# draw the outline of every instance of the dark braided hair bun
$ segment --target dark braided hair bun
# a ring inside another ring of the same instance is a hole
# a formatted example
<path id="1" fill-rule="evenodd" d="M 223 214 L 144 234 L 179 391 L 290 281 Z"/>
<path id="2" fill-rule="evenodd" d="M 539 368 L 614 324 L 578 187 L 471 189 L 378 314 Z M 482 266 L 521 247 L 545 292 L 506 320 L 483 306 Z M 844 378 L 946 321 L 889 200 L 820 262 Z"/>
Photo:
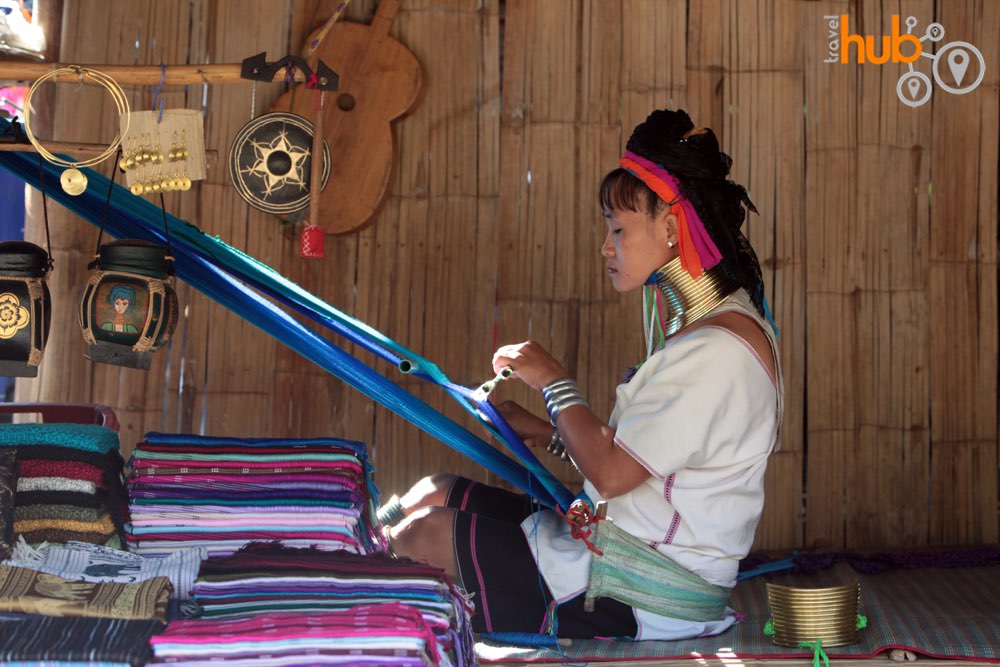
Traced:
<path id="1" fill-rule="evenodd" d="M 696 128 L 685 111 L 656 110 L 650 114 L 644 122 L 636 127 L 625 148 L 663 166 L 678 178 L 705 178 L 726 179 L 732 164 L 731 158 L 720 150 L 717 138 L 711 129 Z"/>
<path id="2" fill-rule="evenodd" d="M 728 265 L 763 315 L 763 284 L 757 256 L 741 231 L 747 210 L 757 212 L 744 187 L 728 179 L 732 163 L 730 156 L 721 151 L 717 137 L 711 129 L 696 128 L 685 110 L 655 110 L 635 128 L 626 145 L 628 150 L 662 166 L 678 180 L 682 196 L 690 201 Z M 599 199 L 603 209 L 625 208 L 638 211 L 641 200 L 647 213 L 654 216 L 665 203 L 638 178 L 620 167 L 612 171 L 604 178 L 599 191 Z"/>
<path id="3" fill-rule="evenodd" d="M 642 123 L 635 128 L 626 145 L 627 149 L 662 166 L 679 180 L 683 194 L 694 203 L 706 226 L 722 224 L 733 230 L 739 230 L 745 218 L 744 206 L 756 213 L 756 209 L 742 186 L 728 180 L 732 159 L 720 149 L 716 134 L 709 128 L 695 128 L 686 111 L 656 110 Z M 699 206 L 699 201 L 715 211 L 703 211 Z"/>

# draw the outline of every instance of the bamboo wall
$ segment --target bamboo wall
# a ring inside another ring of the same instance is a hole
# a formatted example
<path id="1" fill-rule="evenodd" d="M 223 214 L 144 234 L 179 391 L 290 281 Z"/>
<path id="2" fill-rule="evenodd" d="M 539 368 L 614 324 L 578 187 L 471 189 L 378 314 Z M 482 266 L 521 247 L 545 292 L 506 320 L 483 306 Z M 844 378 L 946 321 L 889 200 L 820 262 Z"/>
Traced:
<path id="1" fill-rule="evenodd" d="M 783 449 L 772 458 L 758 546 L 858 548 L 998 541 L 997 308 L 998 71 L 1000 67 L 1000 3 L 984 0 L 840 1 L 748 0 L 404 0 L 392 33 L 414 52 L 425 68 L 425 95 L 413 113 L 395 126 L 399 156 L 387 200 L 375 223 L 360 232 L 328 238 L 323 261 L 297 257 L 298 232 L 245 205 L 230 185 L 224 166 L 231 139 L 251 114 L 249 85 L 168 88 L 167 105 L 206 109 L 206 144 L 220 154 L 204 184 L 167 198 L 168 210 L 269 264 L 343 310 L 436 362 L 451 378 L 471 385 L 488 377 L 494 345 L 533 337 L 554 351 L 578 378 L 599 413 L 608 415 L 619 374 L 642 353 L 637 297 L 616 295 L 605 280 L 598 251 L 604 228 L 593 194 L 600 177 L 614 165 L 631 128 L 655 107 L 686 108 L 698 125 L 713 127 L 734 159 L 733 178 L 746 186 L 760 211 L 746 227 L 760 257 L 779 328 L 787 396 Z M 55 326 L 38 380 L 19 382 L 18 399 L 107 403 L 117 410 L 126 447 L 152 429 L 240 436 L 342 436 L 370 443 L 382 493 L 399 492 L 423 474 L 447 469 L 489 481 L 488 474 L 182 284 L 184 314 L 171 347 L 159 353 L 149 373 L 93 364 L 85 359 L 73 308 L 97 237 L 95 229 L 53 206 Z M 299 52 L 307 29 L 332 13 L 336 0 L 64 1 L 60 61 L 74 63 L 222 63 L 267 50 L 270 57 Z M 967 96 L 936 92 L 929 104 L 914 110 L 898 101 L 894 86 L 905 65 L 828 65 L 825 14 L 850 14 L 853 33 L 887 34 L 892 13 L 942 22 L 949 36 L 980 48 L 988 66 L 982 86 Z M 105 93 L 61 85 L 53 94 L 53 138 L 107 142 L 114 133 Z M 439 391 L 375 364 L 429 403 L 461 421 L 462 415 Z M 374 0 L 353 0 L 346 18 L 369 21 Z M 278 83 L 257 86 L 258 114 L 282 91 Z M 133 106 L 150 108 L 151 89 L 133 88 Z M 523 389 L 504 387 L 502 396 L 542 405 Z M 550 462 L 562 478 L 576 482 L 564 463 Z M 39 199 L 29 201 L 37 240 Z"/>

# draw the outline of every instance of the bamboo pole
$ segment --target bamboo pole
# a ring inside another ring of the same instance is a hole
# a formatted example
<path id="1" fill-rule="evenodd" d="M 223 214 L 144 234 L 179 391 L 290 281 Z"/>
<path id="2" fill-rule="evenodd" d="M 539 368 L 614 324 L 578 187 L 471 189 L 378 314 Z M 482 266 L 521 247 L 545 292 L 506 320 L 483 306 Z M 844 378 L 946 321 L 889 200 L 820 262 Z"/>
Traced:
<path id="1" fill-rule="evenodd" d="M 56 69 L 74 66 L 97 70 L 107 75 L 122 85 L 153 85 L 160 84 L 162 78 L 163 85 L 221 84 L 248 83 L 251 80 L 241 78 L 242 63 L 203 65 L 134 66 L 111 64 L 21 63 L 23 62 L 0 62 L 0 81 L 31 82 Z M 54 76 L 52 80 L 64 83 L 93 83 L 87 78 L 71 72 Z M 296 83 L 305 81 L 304 74 L 296 69 L 294 75 Z M 282 68 L 277 71 L 274 79 L 285 80 L 286 70 Z"/>
<path id="2" fill-rule="evenodd" d="M 108 149 L 106 144 L 97 144 L 70 142 L 52 142 L 46 141 L 44 147 L 53 153 L 74 156 L 98 155 Z M 28 144 L 0 142 L 0 151 L 27 152 L 37 152 L 33 145 Z M 206 150 L 205 155 L 208 162 L 218 160 L 218 150 Z"/>
<path id="3" fill-rule="evenodd" d="M 322 178 L 324 163 L 324 140 L 323 133 L 324 95 L 321 91 L 313 133 L 311 151 L 311 172 L 310 176 L 309 221 L 310 226 L 320 226 L 320 197 L 323 185 Z"/>

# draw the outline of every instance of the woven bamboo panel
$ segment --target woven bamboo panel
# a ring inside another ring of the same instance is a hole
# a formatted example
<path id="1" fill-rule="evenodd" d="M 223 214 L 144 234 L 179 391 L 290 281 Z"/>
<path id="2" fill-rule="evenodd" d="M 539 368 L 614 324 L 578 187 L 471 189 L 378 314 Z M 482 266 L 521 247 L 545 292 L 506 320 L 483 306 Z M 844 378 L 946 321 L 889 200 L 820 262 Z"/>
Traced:
<path id="1" fill-rule="evenodd" d="M 996 197 L 985 194 L 997 181 L 997 160 L 972 147 L 997 147 L 998 139 L 996 95 L 946 95 L 933 100 L 931 181 L 934 187 L 931 199 L 929 257 L 931 412 L 932 512 L 929 540 L 934 543 L 997 541 L 997 478 L 992 472 L 997 468 L 997 304 L 996 300 L 997 234 Z M 1000 58 L 997 22 L 1000 18 L 995 3 L 963 3 L 942 7 L 940 21 L 956 34 L 970 35 L 969 41 L 981 46 L 987 64 Z M 984 84 L 995 90 L 1000 76 L 988 66 Z"/>
<path id="2" fill-rule="evenodd" d="M 642 354 L 638 295 L 618 295 L 607 282 L 598 249 L 606 231 L 594 195 L 601 176 L 614 166 L 632 127 L 656 107 L 686 108 L 697 125 L 713 127 L 733 161 L 732 178 L 746 186 L 759 211 L 743 227 L 760 255 L 767 296 L 776 317 L 786 391 L 783 448 L 772 457 L 767 477 L 767 502 L 755 546 L 857 548 L 997 541 L 997 186 L 1000 5 L 989 0 L 881 0 L 877 2 L 769 0 L 404 0 L 391 32 L 418 57 L 425 71 L 425 94 L 413 112 L 393 127 L 398 152 L 386 200 L 375 222 L 358 233 L 327 237 L 325 258 L 305 261 L 298 254 L 300 228 L 250 208 L 229 184 L 224 158 L 237 131 L 283 92 L 283 84 L 172 87 L 160 94 L 168 107 L 204 108 L 206 145 L 221 157 L 208 163 L 208 180 L 165 198 L 167 210 L 261 260 L 335 306 L 434 362 L 455 381 L 474 386 L 491 375 L 490 360 L 496 345 L 533 338 L 549 348 L 579 380 L 599 416 L 609 416 L 620 374 Z M 339 436 L 369 443 L 383 494 L 398 493 L 420 477 L 442 469 L 495 483 L 492 475 L 185 285 L 177 286 L 184 312 L 171 345 L 157 353 L 149 373 L 86 361 L 75 312 L 78 290 L 97 242 L 97 231 L 52 205 L 54 323 L 39 378 L 18 381 L 18 399 L 107 403 L 119 414 L 126 451 L 149 429 L 241 436 Z M 64 3 L 61 62 L 150 64 L 235 62 L 264 50 L 270 59 L 301 52 L 305 35 L 333 13 L 337 0 L 196 0 L 192 3 L 77 0 Z M 887 35 L 893 14 L 942 23 L 948 40 L 963 39 L 981 49 L 988 69 L 979 90 L 961 96 L 937 90 L 928 104 L 914 109 L 899 102 L 895 85 L 905 65 L 827 64 L 827 16 L 849 14 L 853 34 Z M 113 105 L 104 92 L 60 84 L 43 93 L 39 124 L 51 139 L 106 142 L 114 136 Z M 480 431 L 444 393 L 343 342 L 342 346 L 457 422 Z M 511 382 L 496 394 L 541 411 L 541 399 Z M 353 0 L 343 20 L 369 22 L 377 0 Z M 571 467 L 542 454 L 543 462 L 572 488 L 581 481 Z M 30 239 L 41 240 L 40 197 L 29 198 Z M 127 89 L 135 109 L 152 108 L 152 87 Z"/>
<path id="3" fill-rule="evenodd" d="M 805 247 L 803 231 L 806 220 L 803 204 L 805 163 L 803 106 L 804 32 L 791 27 L 802 25 L 806 6 L 797 2 L 725 4 L 722 17 L 721 61 L 731 73 L 720 87 L 729 105 L 718 126 L 724 150 L 734 158 L 731 178 L 745 186 L 759 213 L 749 213 L 743 229 L 758 254 L 767 298 L 771 304 L 781 303 L 775 310 L 786 395 L 782 448 L 767 472 L 765 512 L 759 530 L 760 543 L 800 543 L 802 536 L 802 485 L 801 466 L 805 368 Z M 758 43 L 760 48 L 746 48 L 748 43 Z"/>

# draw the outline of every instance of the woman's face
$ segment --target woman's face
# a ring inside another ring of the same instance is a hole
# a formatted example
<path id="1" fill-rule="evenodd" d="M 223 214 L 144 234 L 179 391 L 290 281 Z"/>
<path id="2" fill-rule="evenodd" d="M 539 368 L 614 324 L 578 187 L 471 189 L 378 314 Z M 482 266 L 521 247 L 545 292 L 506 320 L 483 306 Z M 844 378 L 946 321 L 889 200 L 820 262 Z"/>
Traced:
<path id="1" fill-rule="evenodd" d="M 653 272 L 677 256 L 676 241 L 676 217 L 666 207 L 654 217 L 642 212 L 620 209 L 605 212 L 608 234 L 601 248 L 601 254 L 605 259 L 606 269 L 615 290 L 624 293 L 641 287 Z M 667 247 L 669 242 L 676 246 L 672 249 Z"/>
<path id="2" fill-rule="evenodd" d="M 129 299 L 120 297 L 114 299 L 114 307 L 116 311 L 120 314 L 124 314 L 127 310 L 129 305 Z"/>

